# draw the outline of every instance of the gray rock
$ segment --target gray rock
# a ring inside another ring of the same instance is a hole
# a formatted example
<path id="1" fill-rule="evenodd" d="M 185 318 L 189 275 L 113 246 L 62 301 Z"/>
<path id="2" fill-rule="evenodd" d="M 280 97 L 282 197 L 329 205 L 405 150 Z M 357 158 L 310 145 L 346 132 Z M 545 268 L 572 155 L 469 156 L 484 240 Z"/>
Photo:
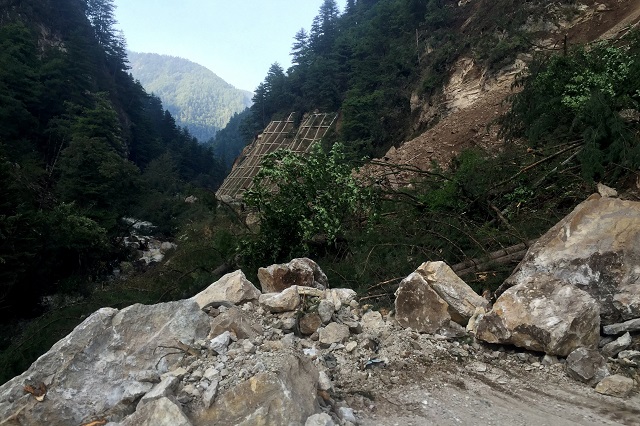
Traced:
<path id="1" fill-rule="evenodd" d="M 375 334 L 386 328 L 386 325 L 380 312 L 378 311 L 367 311 L 362 317 L 361 322 L 364 332 L 372 333 Z"/>
<path id="2" fill-rule="evenodd" d="M 259 268 L 258 273 L 258 278 L 264 293 L 278 293 L 292 286 L 303 286 L 316 288 L 324 290 L 328 285 L 327 277 L 313 260 L 306 258 L 299 258 L 285 264 L 275 264 L 265 268 Z"/>
<path id="3" fill-rule="evenodd" d="M 131 378 L 136 381 L 142 382 L 159 383 L 160 381 L 160 376 L 158 372 L 154 370 L 142 370 L 144 371 L 134 372 L 131 376 Z"/>
<path id="4" fill-rule="evenodd" d="M 631 336 L 629 331 L 622 336 L 615 340 L 603 346 L 601 350 L 602 354 L 606 357 L 613 357 L 630 346 L 632 342 Z"/>
<path id="5" fill-rule="evenodd" d="M 603 198 L 595 194 L 575 208 L 572 212 L 553 227 L 532 246 L 521 263 L 498 291 L 498 294 L 507 287 L 528 282 L 543 275 L 578 287 L 587 292 L 599 302 L 602 324 L 607 325 L 640 317 L 640 272 L 637 267 L 640 263 L 640 203 L 612 198 Z M 632 330 L 624 329 L 619 333 Z"/>
<path id="6" fill-rule="evenodd" d="M 261 295 L 259 299 L 260 305 L 272 313 L 277 313 L 293 311 L 300 305 L 301 301 L 297 286 L 292 286 L 279 293 L 266 293 Z"/>
<path id="7" fill-rule="evenodd" d="M 169 376 L 164 378 L 161 382 L 154 386 L 140 401 L 138 406 L 161 398 L 166 397 L 172 396 L 179 383 L 179 379 L 174 376 Z"/>
<path id="8" fill-rule="evenodd" d="M 541 364 L 545 366 L 549 366 L 554 365 L 559 363 L 559 361 L 557 357 L 556 356 L 546 355 L 542 358 Z"/>
<path id="9" fill-rule="evenodd" d="M 606 335 L 616 335 L 621 334 L 627 332 L 633 332 L 640 331 L 640 318 L 634 318 L 636 319 L 629 320 L 622 323 L 611 324 L 603 326 L 603 333 Z"/>
<path id="10" fill-rule="evenodd" d="M 278 364 L 271 367 L 271 371 L 259 373 L 245 381 L 239 383 L 230 389 L 218 395 L 209 409 L 204 409 L 194 412 L 191 417 L 192 421 L 195 425 L 279 425 L 304 424 L 307 418 L 318 411 L 317 394 L 318 372 L 311 360 L 304 357 L 298 357 L 291 355 L 285 355 L 275 359 Z"/>
<path id="11" fill-rule="evenodd" d="M 340 407 L 336 410 L 337 412 L 338 418 L 342 420 L 344 422 L 349 422 L 353 424 L 357 424 L 357 420 L 354 413 L 353 409 L 352 409 L 348 407 Z"/>
<path id="12" fill-rule="evenodd" d="M 193 300 L 187 300 L 150 306 L 134 305 L 120 311 L 108 308 L 98 310 L 31 365 L 28 370 L 0 387 L 0 420 L 14 415 L 18 424 L 81 424 L 90 412 L 117 421 L 134 411 L 141 387 L 152 383 L 131 385 L 131 378 L 140 372 L 157 369 L 160 373 L 165 372 L 182 358 L 182 353 L 171 355 L 175 350 L 163 348 L 173 346 L 179 341 L 189 344 L 196 340 L 205 338 L 209 328 L 209 318 Z M 34 405 L 35 400 L 24 393 L 23 388 L 25 382 L 48 382 L 48 390 L 45 400 Z"/>
<path id="13" fill-rule="evenodd" d="M 231 335 L 229 331 L 225 331 L 225 332 L 221 334 L 210 340 L 209 344 L 209 348 L 216 352 L 218 354 L 224 354 L 226 353 L 231 342 Z"/>
<path id="14" fill-rule="evenodd" d="M 222 313 L 213 320 L 211 326 L 210 336 L 216 336 L 228 331 L 232 332 L 236 335 L 238 339 L 252 339 L 263 335 L 264 331 L 261 325 L 255 323 L 250 317 L 237 307 L 234 306 Z"/>
<path id="15" fill-rule="evenodd" d="M 605 378 L 598 383 L 595 388 L 596 392 L 606 395 L 615 397 L 624 398 L 630 395 L 634 387 L 634 381 L 631 379 L 621 375 L 612 375 Z"/>
<path id="16" fill-rule="evenodd" d="M 192 298 L 203 309 L 209 306 L 217 307 L 225 303 L 230 303 L 236 305 L 241 303 L 258 299 L 261 293 L 246 277 L 240 269 L 224 276 L 204 290 Z"/>
<path id="17" fill-rule="evenodd" d="M 321 413 L 319 414 L 315 414 L 309 417 L 305 422 L 305 426 L 335 426 L 335 423 L 331 417 L 331 416 L 325 413 Z"/>
<path id="18" fill-rule="evenodd" d="M 349 327 L 343 324 L 339 324 L 334 322 L 329 324 L 325 327 L 319 330 L 319 342 L 324 346 L 329 346 L 335 343 L 342 343 L 346 341 L 350 336 Z"/>
<path id="19" fill-rule="evenodd" d="M 448 324 L 451 319 L 448 309 L 448 304 L 440 297 L 420 274 L 414 272 L 401 282 L 398 289 L 395 294 L 396 298 L 395 303 L 396 319 L 400 325 L 406 328 L 411 328 L 419 332 L 429 333 L 433 334 L 440 328 Z"/>
<path id="20" fill-rule="evenodd" d="M 452 270 L 446 263 L 440 261 L 436 262 L 424 262 L 415 272 L 419 273 L 435 291 L 449 306 L 449 313 L 452 320 L 464 326 L 474 314 L 478 307 L 488 309 L 489 305 L 488 301 L 476 293 L 461 279 Z"/>
<path id="21" fill-rule="evenodd" d="M 211 406 L 217 395 L 219 383 L 220 382 L 216 380 L 211 382 L 205 391 L 202 398 L 205 409 L 209 409 Z"/>
<path id="22" fill-rule="evenodd" d="M 137 411 L 123 420 L 121 426 L 192 426 L 192 424 L 176 403 L 172 402 L 169 398 L 162 397 L 138 407 Z"/>
<path id="23" fill-rule="evenodd" d="M 254 354 L 256 351 L 256 347 L 250 340 L 246 339 L 244 341 L 243 339 L 242 345 L 243 351 L 248 354 Z"/>
<path id="24" fill-rule="evenodd" d="M 574 379 L 588 384 L 592 386 L 595 385 L 610 374 L 607 365 L 605 358 L 595 349 L 579 348 L 570 353 L 566 361 L 566 367 L 568 375 Z"/>
<path id="25" fill-rule="evenodd" d="M 343 305 L 348 305 L 357 298 L 357 293 L 351 289 L 337 288 L 339 289 L 329 289 L 325 291 L 325 295 L 326 299 L 332 302 L 336 311 L 339 311 Z"/>
<path id="26" fill-rule="evenodd" d="M 320 371 L 319 374 L 318 389 L 326 391 L 332 389 L 333 385 L 331 380 L 325 371 Z"/>
<path id="27" fill-rule="evenodd" d="M 631 360 L 640 359 L 640 351 L 634 350 L 625 350 L 618 353 L 618 358 L 622 358 Z"/>
<path id="28" fill-rule="evenodd" d="M 318 309 L 318 313 L 323 323 L 323 324 L 327 324 L 332 321 L 332 317 L 335 311 L 335 307 L 333 303 L 328 300 L 324 299 L 319 302 Z"/>
<path id="29" fill-rule="evenodd" d="M 509 289 L 500 296 L 489 313 L 478 316 L 475 325 L 475 337 L 489 343 L 510 344 L 530 350 L 544 352 L 550 355 L 566 356 L 578 347 L 597 348 L 599 340 L 600 319 L 598 302 L 587 293 L 572 285 L 542 278 L 532 280 Z"/>

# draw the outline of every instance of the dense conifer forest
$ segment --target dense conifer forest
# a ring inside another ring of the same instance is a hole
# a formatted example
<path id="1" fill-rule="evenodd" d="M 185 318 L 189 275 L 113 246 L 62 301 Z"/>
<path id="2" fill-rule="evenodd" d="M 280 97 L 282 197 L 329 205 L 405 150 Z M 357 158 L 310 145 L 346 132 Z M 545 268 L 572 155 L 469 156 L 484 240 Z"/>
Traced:
<path id="1" fill-rule="evenodd" d="M 34 0 L 30 1 L 4 1 L 0 10 L 0 256 L 0 319 L 38 314 L 38 298 L 63 290 L 80 290 L 91 280 L 108 270 L 112 261 L 121 255 L 118 240 L 126 230 L 120 218 L 129 215 L 142 216 L 169 231 L 174 225 L 172 217 L 162 216 L 191 185 L 213 189 L 223 180 L 224 166 L 185 129 L 179 127 L 157 97 L 150 95 L 129 75 L 123 35 L 115 31 L 112 0 Z"/>

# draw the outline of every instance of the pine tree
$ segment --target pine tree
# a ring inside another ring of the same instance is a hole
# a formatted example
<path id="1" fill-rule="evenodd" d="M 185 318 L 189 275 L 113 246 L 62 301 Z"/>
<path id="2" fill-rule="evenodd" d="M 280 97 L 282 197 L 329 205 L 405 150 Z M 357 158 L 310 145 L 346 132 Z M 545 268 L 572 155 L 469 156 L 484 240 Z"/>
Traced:
<path id="1" fill-rule="evenodd" d="M 311 49 L 318 55 L 325 55 L 329 53 L 337 34 L 337 22 L 339 15 L 339 9 L 335 0 L 325 0 L 320 8 L 319 13 L 313 20 L 309 41 Z"/>
<path id="2" fill-rule="evenodd" d="M 304 66 L 308 65 L 309 61 L 309 37 L 307 33 L 303 27 L 295 34 L 294 38 L 295 42 L 293 44 L 291 53 L 292 59 L 292 64 L 299 66 Z"/>

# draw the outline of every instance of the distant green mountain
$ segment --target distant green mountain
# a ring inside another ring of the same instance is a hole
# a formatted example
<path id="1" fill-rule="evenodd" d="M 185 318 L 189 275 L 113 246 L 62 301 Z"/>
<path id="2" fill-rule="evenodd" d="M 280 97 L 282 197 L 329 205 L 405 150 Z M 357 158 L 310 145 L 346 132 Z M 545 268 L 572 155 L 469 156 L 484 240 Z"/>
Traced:
<path id="1" fill-rule="evenodd" d="M 175 119 L 178 125 L 189 129 L 190 133 L 203 143 L 213 137 L 217 131 L 225 127 L 234 114 L 241 112 L 251 104 L 252 93 L 238 89 L 226 82 L 209 69 L 183 58 L 150 53 L 140 53 L 127 51 L 133 77 L 138 80 L 147 91 L 158 96 Z"/>

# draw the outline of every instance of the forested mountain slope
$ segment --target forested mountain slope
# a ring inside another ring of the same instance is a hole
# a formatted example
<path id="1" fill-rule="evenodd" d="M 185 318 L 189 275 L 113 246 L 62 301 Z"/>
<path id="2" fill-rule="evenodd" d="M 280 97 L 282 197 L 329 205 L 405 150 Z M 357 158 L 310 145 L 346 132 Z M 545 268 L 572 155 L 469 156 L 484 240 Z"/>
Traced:
<path id="1" fill-rule="evenodd" d="M 63 291 L 72 292 L 83 291 L 121 254 L 119 239 L 125 231 L 119 219 L 125 215 L 142 215 L 170 233 L 181 207 L 180 194 L 186 191 L 187 184 L 215 188 L 222 179 L 223 167 L 208 148 L 204 147 L 186 130 L 179 127 L 157 97 L 150 95 L 129 75 L 123 36 L 114 29 L 113 0 L 28 0 L 1 2 L 0 15 L 0 320 L 38 313 L 40 297 Z"/>
<path id="2" fill-rule="evenodd" d="M 166 55 L 128 51 L 127 54 L 133 77 L 141 83 L 148 93 L 152 93 L 160 98 L 165 106 L 176 120 L 177 125 L 188 128 L 190 133 L 203 142 L 212 138 L 217 131 L 225 127 L 234 114 L 239 113 L 251 105 L 252 93 L 235 88 L 226 82 L 209 69 L 185 59 Z"/>

